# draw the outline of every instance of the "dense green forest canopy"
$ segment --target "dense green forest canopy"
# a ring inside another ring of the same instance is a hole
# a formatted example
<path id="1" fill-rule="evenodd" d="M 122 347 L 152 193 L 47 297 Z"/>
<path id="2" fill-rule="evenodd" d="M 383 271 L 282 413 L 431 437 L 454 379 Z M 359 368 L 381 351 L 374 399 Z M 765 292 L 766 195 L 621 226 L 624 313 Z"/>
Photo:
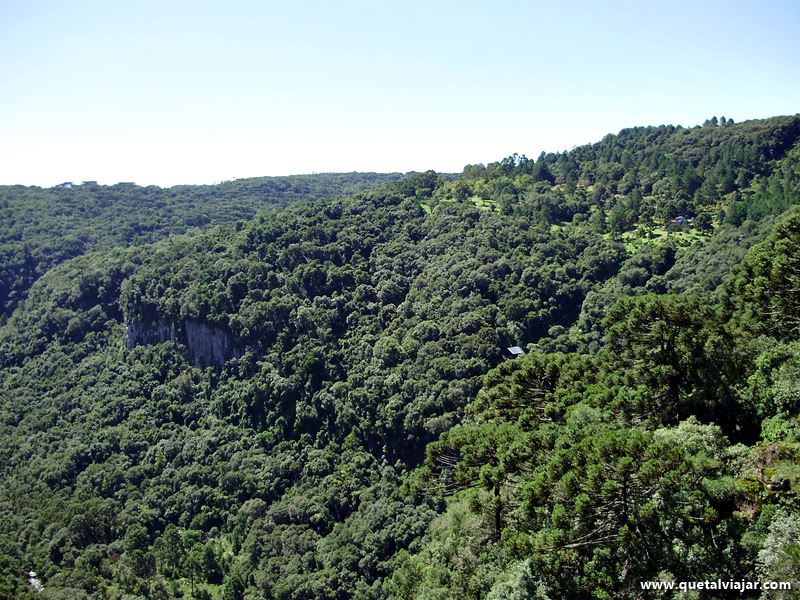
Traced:
<path id="1" fill-rule="evenodd" d="M 800 564 L 800 516 L 798 512 L 800 373 L 800 214 L 800 116 L 739 123 L 715 118 L 696 128 L 638 127 L 569 152 L 466 167 L 458 178 L 422 172 L 363 191 L 308 201 L 144 245 L 110 239 L 42 274 L 0 329 L 0 454 L 5 484 L 0 490 L 0 597 L 96 598 L 600 598 L 641 597 L 641 580 L 793 579 Z M 34 569 L 45 589 L 36 593 L 25 576 Z M 514 361 L 503 356 L 510 345 L 528 352 Z"/>
<path id="2" fill-rule="evenodd" d="M 344 173 L 242 179 L 209 186 L 142 187 L 128 182 L 109 186 L 89 182 L 74 184 L 69 182 L 50 188 L 15 186 L 0 186 L 0 295 L 0 318 L 7 317 L 37 278 L 57 264 L 90 251 L 110 249 L 119 246 L 147 243 L 209 225 L 253 218 L 257 211 L 311 198 L 330 198 L 400 179 L 400 174 Z"/>
<path id="3" fill-rule="evenodd" d="M 798 284 L 800 280 L 800 215 L 796 211 L 748 255 L 744 266 L 715 297 L 652 294 L 620 298 L 606 315 L 607 347 L 594 354 L 532 353 L 519 360 L 501 364 L 487 375 L 482 391 L 467 407 L 465 419 L 427 447 L 426 463 L 412 477 L 414 489 L 428 497 L 448 497 L 447 510 L 435 522 L 421 551 L 401 554 L 388 588 L 394 598 L 598 598 L 641 597 L 642 581 L 798 581 L 800 562 L 800 517 L 796 492 L 800 483 L 800 363 L 798 359 Z M 774 597 L 754 591 L 748 597 Z"/>

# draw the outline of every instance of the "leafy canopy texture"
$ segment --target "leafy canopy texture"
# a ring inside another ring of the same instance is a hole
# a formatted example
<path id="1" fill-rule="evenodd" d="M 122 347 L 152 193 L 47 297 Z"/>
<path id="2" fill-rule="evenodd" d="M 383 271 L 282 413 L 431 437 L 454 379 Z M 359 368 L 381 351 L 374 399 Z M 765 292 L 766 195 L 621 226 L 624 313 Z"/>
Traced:
<path id="1" fill-rule="evenodd" d="M 3 315 L 0 325 L 0 597 L 286 599 L 465 598 L 639 598 L 641 580 L 795 578 L 800 388 L 798 353 L 798 149 L 800 117 L 780 117 L 737 124 L 723 118 L 692 129 L 666 126 L 628 129 L 589 146 L 533 159 L 515 155 L 488 165 L 468 165 L 460 176 L 347 174 L 253 180 L 167 189 L 86 184 L 48 189 L 13 187 L 0 189 L 0 269 Z M 525 356 L 507 360 L 505 349 L 523 347 Z M 45 589 L 37 593 L 27 578 L 32 570 Z"/>

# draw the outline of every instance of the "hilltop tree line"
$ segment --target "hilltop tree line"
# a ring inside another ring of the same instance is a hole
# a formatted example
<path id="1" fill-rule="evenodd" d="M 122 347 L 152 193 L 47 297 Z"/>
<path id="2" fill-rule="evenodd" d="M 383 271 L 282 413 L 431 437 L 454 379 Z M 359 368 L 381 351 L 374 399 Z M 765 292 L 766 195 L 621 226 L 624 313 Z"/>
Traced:
<path id="1" fill-rule="evenodd" d="M 258 211 L 284 206 L 298 200 L 333 197 L 384 184 L 399 178 L 398 174 L 351 173 L 254 178 L 231 181 L 211 186 L 178 186 L 163 188 L 124 183 L 108 186 L 90 182 L 76 184 L 69 182 L 50 188 L 15 186 L 0 186 L 0 220 L 4 224 L 0 231 L 0 324 L 8 317 L 36 279 L 57 264 L 91 251 L 106 250 L 119 246 L 140 245 L 215 224 L 253 218 Z"/>

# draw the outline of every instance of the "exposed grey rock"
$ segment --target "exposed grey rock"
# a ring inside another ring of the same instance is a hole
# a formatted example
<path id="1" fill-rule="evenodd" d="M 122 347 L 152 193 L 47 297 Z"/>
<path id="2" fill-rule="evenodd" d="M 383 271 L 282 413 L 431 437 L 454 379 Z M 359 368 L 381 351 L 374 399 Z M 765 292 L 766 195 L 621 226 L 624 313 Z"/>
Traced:
<path id="1" fill-rule="evenodd" d="M 174 323 L 158 320 L 153 322 L 139 321 L 133 321 L 126 323 L 124 336 L 127 348 L 131 349 L 139 345 L 149 345 L 168 341 L 172 341 L 184 344 L 187 348 L 192 361 L 196 367 L 203 368 L 211 365 L 220 366 L 224 365 L 227 360 L 240 357 L 243 353 L 243 349 L 238 341 L 230 333 L 219 327 L 214 327 L 196 321 L 186 320 L 181 328 Z"/>
<path id="2" fill-rule="evenodd" d="M 223 365 L 228 359 L 242 356 L 242 350 L 240 346 L 236 344 L 232 336 L 222 329 L 217 327 L 210 327 L 202 323 L 186 320 L 185 325 L 186 341 L 194 362 L 195 366 L 203 368 L 210 365 Z"/>
<path id="3" fill-rule="evenodd" d="M 162 320 L 154 322 L 133 321 L 129 323 L 126 323 L 124 336 L 127 349 L 131 349 L 139 345 L 150 345 L 160 343 L 166 341 L 177 341 L 176 330 L 174 323 L 168 323 Z"/>

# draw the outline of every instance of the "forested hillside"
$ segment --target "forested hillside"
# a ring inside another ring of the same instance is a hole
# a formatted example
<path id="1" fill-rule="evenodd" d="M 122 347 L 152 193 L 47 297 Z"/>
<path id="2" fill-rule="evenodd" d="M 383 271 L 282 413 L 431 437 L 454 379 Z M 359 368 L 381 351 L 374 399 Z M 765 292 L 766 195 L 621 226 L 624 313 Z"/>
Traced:
<path id="1" fill-rule="evenodd" d="M 696 128 L 656 127 L 630 129 L 568 152 L 467 167 L 458 179 L 425 172 L 343 197 L 294 202 L 284 208 L 144 245 L 116 239 L 54 267 L 36 281 L 0 330 L 0 454 L 5 484 L 0 490 L 0 596 L 11 598 L 495 598 L 641 598 L 639 581 L 795 579 L 800 561 L 798 500 L 800 291 L 800 116 L 737 123 L 715 118 Z M 36 593 L 25 578 L 36 570 L 45 590 Z M 527 350 L 522 358 L 507 358 L 510 345 Z"/>
<path id="2" fill-rule="evenodd" d="M 165 189 L 154 186 L 143 187 L 128 183 L 107 186 L 89 182 L 79 184 L 67 183 L 51 188 L 16 186 L 0 186 L 0 294 L 0 323 L 6 318 L 38 277 L 57 264 L 90 251 L 151 242 L 207 225 L 253 218 L 257 211 L 282 206 L 301 199 L 329 198 L 397 180 L 400 174 L 348 173 L 242 179 L 211 186 L 177 186 Z"/>
<path id="3" fill-rule="evenodd" d="M 800 576 L 800 516 L 796 497 L 800 484 L 800 386 L 798 284 L 800 280 L 800 216 L 796 213 L 748 255 L 744 266 L 716 296 L 650 295 L 619 298 L 605 317 L 607 347 L 593 355 L 534 353 L 491 370 L 478 397 L 466 409 L 467 417 L 428 447 L 425 465 L 415 473 L 414 487 L 421 496 L 448 498 L 446 513 L 437 518 L 421 552 L 403 555 L 388 587 L 393 598 L 598 598 L 641 597 L 643 581 L 794 581 Z"/>

